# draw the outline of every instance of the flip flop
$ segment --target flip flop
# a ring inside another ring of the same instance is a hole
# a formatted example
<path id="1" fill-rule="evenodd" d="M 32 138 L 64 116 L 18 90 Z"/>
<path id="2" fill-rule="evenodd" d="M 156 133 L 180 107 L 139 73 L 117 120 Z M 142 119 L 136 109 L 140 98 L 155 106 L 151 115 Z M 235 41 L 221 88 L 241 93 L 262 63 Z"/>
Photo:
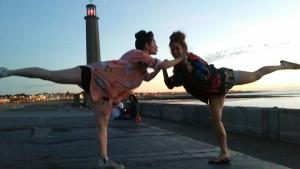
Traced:
<path id="1" fill-rule="evenodd" d="M 231 160 L 230 158 L 225 158 L 223 159 L 213 159 L 208 161 L 208 164 L 222 165 L 226 164 L 230 164 Z"/>

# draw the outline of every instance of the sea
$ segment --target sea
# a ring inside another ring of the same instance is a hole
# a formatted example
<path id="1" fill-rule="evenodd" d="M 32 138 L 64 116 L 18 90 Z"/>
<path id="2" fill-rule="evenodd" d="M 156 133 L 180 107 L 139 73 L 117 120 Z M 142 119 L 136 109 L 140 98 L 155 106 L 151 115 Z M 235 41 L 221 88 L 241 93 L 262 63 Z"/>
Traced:
<path id="1" fill-rule="evenodd" d="M 238 93 L 228 94 L 225 100 L 224 106 L 228 106 L 251 107 L 258 107 L 271 108 L 278 107 L 276 108 L 296 109 L 300 109 L 300 91 L 296 90 L 296 91 L 292 90 L 290 91 L 271 91 L 242 93 Z M 203 103 L 196 99 L 178 99 L 174 98 L 176 99 L 161 99 L 143 100 L 140 102 L 153 103 L 178 104 L 204 105 L 206 104 L 204 103 Z"/>
<path id="2" fill-rule="evenodd" d="M 274 91 L 254 92 L 250 92 L 236 93 L 228 94 L 225 100 L 224 106 L 229 106 L 250 107 L 260 107 L 271 108 L 278 107 L 276 108 L 296 109 L 300 109 L 300 90 L 292 90 L 290 91 Z M 152 103 L 176 104 L 197 105 L 206 105 L 198 100 L 191 97 L 183 98 L 178 98 L 174 97 L 171 99 L 155 99 L 139 100 L 139 102 Z M 2 112 L 13 109 L 18 109 L 31 104 L 31 103 L 24 104 L 12 103 L 7 104 L 0 104 L 0 112 Z"/>

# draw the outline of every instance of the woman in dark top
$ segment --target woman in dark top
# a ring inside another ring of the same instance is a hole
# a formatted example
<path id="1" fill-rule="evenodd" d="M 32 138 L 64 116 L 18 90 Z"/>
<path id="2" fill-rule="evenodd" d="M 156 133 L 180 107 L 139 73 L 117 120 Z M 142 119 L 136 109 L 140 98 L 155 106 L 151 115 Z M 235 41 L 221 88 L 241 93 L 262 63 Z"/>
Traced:
<path id="1" fill-rule="evenodd" d="M 172 56 L 175 58 L 186 56 L 184 61 L 174 66 L 173 75 L 169 78 L 167 71 L 163 69 L 164 79 L 165 83 L 169 89 L 180 86 L 183 86 L 187 92 L 208 105 L 211 112 L 211 120 L 221 149 L 220 156 L 207 162 L 215 164 L 230 163 L 230 156 L 227 145 L 227 138 L 225 129 L 221 120 L 222 118 L 222 112 L 224 103 L 225 95 L 234 85 L 240 85 L 255 82 L 265 75 L 278 70 L 289 69 L 300 69 L 300 65 L 282 60 L 280 65 L 272 66 L 265 66 L 253 72 L 239 71 L 231 70 L 233 69 L 223 68 L 217 69 L 213 65 L 209 65 L 206 61 L 192 53 L 188 52 L 187 45 L 185 41 L 185 35 L 181 32 L 178 31 L 173 33 L 170 37 L 169 47 L 170 47 Z"/>

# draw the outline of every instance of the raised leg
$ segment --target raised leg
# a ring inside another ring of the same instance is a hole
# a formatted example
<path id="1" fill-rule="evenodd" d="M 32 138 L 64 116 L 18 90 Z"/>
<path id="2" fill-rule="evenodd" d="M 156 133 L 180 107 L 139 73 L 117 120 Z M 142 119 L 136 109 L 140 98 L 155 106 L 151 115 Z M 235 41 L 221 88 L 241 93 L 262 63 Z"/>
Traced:
<path id="1" fill-rule="evenodd" d="M 45 80 L 47 80 L 58 83 L 67 84 L 80 84 L 81 82 L 81 71 L 80 67 L 76 67 L 69 69 L 60 70 L 54 71 L 41 68 L 37 67 L 33 67 L 31 68 L 27 68 L 12 70 L 7 70 L 7 76 L 18 76 L 32 78 L 37 78 Z"/>
<path id="2" fill-rule="evenodd" d="M 295 63 L 284 61 L 280 61 L 281 64 L 276 66 L 265 66 L 261 68 L 254 72 L 240 71 L 236 71 L 239 77 L 239 79 L 236 85 L 240 85 L 254 82 L 258 80 L 264 76 L 271 73 L 275 71 L 289 69 L 300 69 L 300 65 Z"/>

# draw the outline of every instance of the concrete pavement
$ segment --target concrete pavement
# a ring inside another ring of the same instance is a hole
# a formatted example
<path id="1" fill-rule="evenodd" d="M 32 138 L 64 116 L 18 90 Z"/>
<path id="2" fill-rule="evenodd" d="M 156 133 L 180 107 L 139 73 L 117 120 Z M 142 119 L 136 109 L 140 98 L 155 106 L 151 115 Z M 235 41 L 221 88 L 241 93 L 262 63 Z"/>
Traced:
<path id="1" fill-rule="evenodd" d="M 48 103 L 44 104 L 35 104 L 13 109 L 7 108 L 0 113 L 0 169 L 91 169 L 95 167 L 97 156 L 96 132 L 93 114 L 90 110 L 74 107 L 67 103 Z M 127 169 L 217 169 L 221 168 L 232 169 L 283 169 L 288 168 L 283 166 L 261 160 L 242 153 L 231 151 L 233 161 L 230 165 L 216 166 L 207 164 L 207 160 L 218 155 L 218 147 L 177 134 L 176 133 L 145 124 L 138 126 L 132 121 L 111 121 L 109 125 L 109 155 L 113 160 L 124 163 Z"/>

